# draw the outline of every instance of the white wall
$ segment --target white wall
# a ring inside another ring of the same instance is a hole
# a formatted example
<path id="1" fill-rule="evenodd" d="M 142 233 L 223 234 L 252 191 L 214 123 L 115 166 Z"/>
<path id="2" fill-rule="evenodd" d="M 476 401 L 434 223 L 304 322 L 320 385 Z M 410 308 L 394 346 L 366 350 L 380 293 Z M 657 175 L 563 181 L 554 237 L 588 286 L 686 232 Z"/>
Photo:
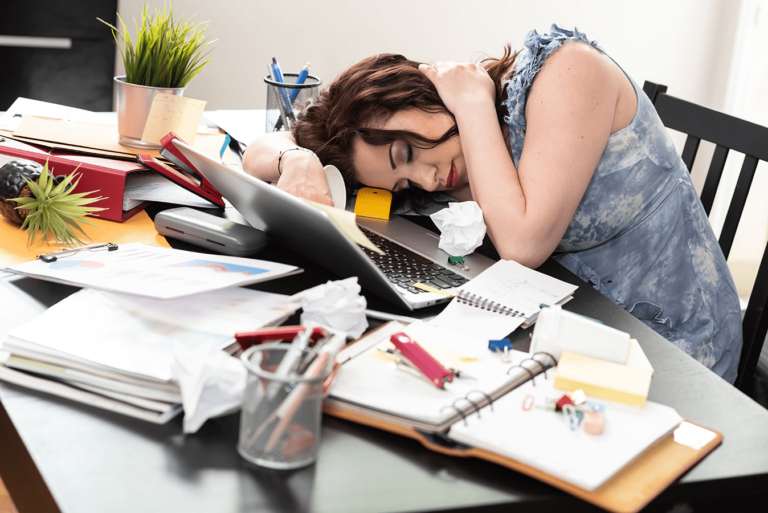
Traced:
<path id="1" fill-rule="evenodd" d="M 638 81 L 653 80 L 668 85 L 671 93 L 721 109 L 726 83 L 726 75 L 712 70 L 726 70 L 738 13 L 739 0 L 675 0 L 614 1 L 552 0 L 544 2 L 500 0 L 391 0 L 387 1 L 293 0 L 289 2 L 256 0 L 174 0 L 175 13 L 188 16 L 197 13 L 197 20 L 210 22 L 210 29 L 217 40 L 213 61 L 189 86 L 187 96 L 207 100 L 210 109 L 264 108 L 266 95 L 265 76 L 266 65 L 273 56 L 280 61 L 284 71 L 297 71 L 310 60 L 312 73 L 327 82 L 349 65 L 365 57 L 382 52 L 396 52 L 421 61 L 448 60 L 463 61 L 474 60 L 484 52 L 497 56 L 506 42 L 521 49 L 524 36 L 532 28 L 544 33 L 553 21 L 566 28 L 577 27 L 595 40 Z M 130 27 L 132 18 L 139 19 L 143 0 L 120 0 L 119 12 Z M 147 0 L 150 9 L 163 6 L 163 0 Z"/>

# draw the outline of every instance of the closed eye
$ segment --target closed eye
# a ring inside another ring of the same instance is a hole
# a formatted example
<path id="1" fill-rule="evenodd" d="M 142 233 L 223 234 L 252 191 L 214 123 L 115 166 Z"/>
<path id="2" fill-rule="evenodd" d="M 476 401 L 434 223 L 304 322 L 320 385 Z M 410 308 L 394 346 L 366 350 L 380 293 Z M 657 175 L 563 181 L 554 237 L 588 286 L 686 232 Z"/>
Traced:
<path id="1" fill-rule="evenodd" d="M 406 163 L 410 163 L 412 161 L 413 157 L 413 152 L 412 147 L 407 141 L 404 145 L 404 149 L 406 156 Z"/>

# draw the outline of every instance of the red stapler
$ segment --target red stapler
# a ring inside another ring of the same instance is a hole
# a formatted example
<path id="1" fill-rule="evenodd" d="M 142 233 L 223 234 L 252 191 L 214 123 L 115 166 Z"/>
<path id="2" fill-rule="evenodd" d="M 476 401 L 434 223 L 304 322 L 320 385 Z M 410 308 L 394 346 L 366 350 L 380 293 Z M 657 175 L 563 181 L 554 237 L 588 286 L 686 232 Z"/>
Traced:
<path id="1" fill-rule="evenodd" d="M 146 154 L 138 154 L 138 160 L 144 165 L 160 173 L 165 177 L 197 195 L 221 207 L 225 206 L 224 200 L 219 192 L 189 161 L 173 144 L 173 140 L 184 141 L 171 132 L 162 138 L 160 142 L 162 146 L 161 155 L 178 166 L 181 170 L 176 170 L 158 159 Z"/>
<path id="2" fill-rule="evenodd" d="M 244 350 L 254 345 L 270 342 L 292 341 L 297 334 L 307 329 L 305 326 L 281 326 L 283 327 L 264 328 L 249 332 L 241 332 L 235 334 L 235 338 L 240 347 Z M 321 327 L 312 327 L 311 341 L 314 343 L 328 335 L 327 331 Z"/>
<path id="3" fill-rule="evenodd" d="M 454 373 L 444 367 L 416 342 L 411 339 L 407 334 L 400 332 L 394 334 L 390 337 L 390 341 L 394 344 L 396 348 L 409 364 L 414 367 L 420 372 L 434 385 L 439 388 L 443 388 L 446 381 L 453 382 Z"/>

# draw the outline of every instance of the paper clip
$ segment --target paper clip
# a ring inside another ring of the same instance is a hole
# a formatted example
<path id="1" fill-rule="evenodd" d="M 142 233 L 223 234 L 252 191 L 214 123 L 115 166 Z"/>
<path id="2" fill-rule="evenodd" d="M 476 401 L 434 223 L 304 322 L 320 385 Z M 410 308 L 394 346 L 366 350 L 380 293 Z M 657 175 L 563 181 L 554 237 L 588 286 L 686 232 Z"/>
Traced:
<path id="1" fill-rule="evenodd" d="M 563 406 L 562 410 L 568 422 L 569 428 L 573 431 L 577 430 L 581 423 L 583 417 L 583 413 L 577 410 L 575 406 L 571 404 L 567 404 Z"/>
<path id="2" fill-rule="evenodd" d="M 401 332 L 391 335 L 390 340 L 406 360 L 438 388 L 444 388 L 444 383 L 453 381 L 454 374 L 449 370 L 444 367 L 417 343 L 404 333 Z"/>

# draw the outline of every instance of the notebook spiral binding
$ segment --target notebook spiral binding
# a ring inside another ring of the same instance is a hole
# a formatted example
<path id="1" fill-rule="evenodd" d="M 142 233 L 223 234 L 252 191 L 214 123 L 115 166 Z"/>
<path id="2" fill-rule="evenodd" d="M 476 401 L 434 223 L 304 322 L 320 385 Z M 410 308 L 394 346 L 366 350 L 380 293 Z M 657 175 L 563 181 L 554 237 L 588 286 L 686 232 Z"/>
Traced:
<path id="1" fill-rule="evenodd" d="M 486 399 L 491 411 L 493 411 L 493 398 L 484 392 L 477 390 L 471 390 L 466 395 L 455 400 L 451 405 L 441 408 L 440 412 L 446 409 L 454 409 L 462 418 L 466 426 L 467 424 L 466 416 L 476 411 L 480 419 L 481 406 L 475 401 L 469 397 L 474 393 L 482 395 Z M 546 380 L 547 378 L 546 371 L 557 365 L 557 360 L 550 353 L 541 351 L 533 354 L 530 358 L 526 358 L 518 364 L 511 367 L 507 370 L 507 375 L 514 368 L 521 368 L 529 374 L 531 381 L 535 387 L 535 375 L 531 369 L 523 365 L 524 362 L 529 360 L 535 362 L 540 368 Z M 461 401 L 465 401 L 471 404 L 473 409 L 469 411 L 463 410 L 456 404 Z M 548 365 L 539 360 L 534 358 L 537 355 L 545 355 L 552 363 Z"/>
<path id="2" fill-rule="evenodd" d="M 460 289 L 456 291 L 456 296 L 462 303 L 482 308 L 492 312 L 515 317 L 519 316 L 523 318 L 524 314 L 512 308 L 500 304 L 464 290 Z"/>

